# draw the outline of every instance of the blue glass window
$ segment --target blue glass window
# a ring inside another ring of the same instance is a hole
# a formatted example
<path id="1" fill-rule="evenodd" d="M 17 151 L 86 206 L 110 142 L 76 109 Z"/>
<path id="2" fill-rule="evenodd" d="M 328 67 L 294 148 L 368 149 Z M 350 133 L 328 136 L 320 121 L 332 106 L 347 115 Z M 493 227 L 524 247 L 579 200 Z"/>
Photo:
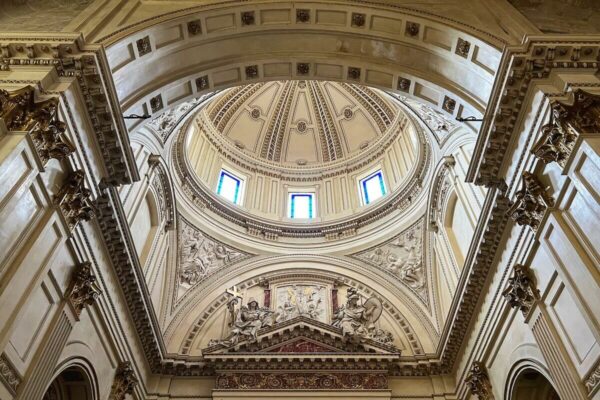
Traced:
<path id="1" fill-rule="evenodd" d="M 314 195 L 310 193 L 292 193 L 290 195 L 289 214 L 290 218 L 301 219 L 309 219 L 314 217 Z"/>
<path id="2" fill-rule="evenodd" d="M 241 197 L 241 192 L 242 180 L 234 175 L 230 173 L 225 170 L 221 170 L 219 177 L 217 188 L 217 193 L 228 200 L 236 204 L 239 204 Z"/>
<path id="3" fill-rule="evenodd" d="M 360 181 L 360 185 L 363 197 L 364 204 L 366 205 L 384 196 L 386 192 L 382 171 L 380 170 L 368 176 Z"/>

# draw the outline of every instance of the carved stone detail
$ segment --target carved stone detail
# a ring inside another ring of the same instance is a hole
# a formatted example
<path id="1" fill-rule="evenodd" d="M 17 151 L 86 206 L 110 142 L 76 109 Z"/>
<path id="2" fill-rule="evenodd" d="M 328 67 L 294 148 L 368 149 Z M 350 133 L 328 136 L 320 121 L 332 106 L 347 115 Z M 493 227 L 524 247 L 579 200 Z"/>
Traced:
<path id="1" fill-rule="evenodd" d="M 587 390 L 590 395 L 600 388 L 600 362 L 596 367 L 588 376 L 585 380 L 584 383 Z"/>
<path id="2" fill-rule="evenodd" d="M 366 15 L 362 13 L 353 13 L 352 16 L 352 23 L 351 21 L 352 26 L 357 27 L 362 27 L 365 25 L 366 19 Z"/>
<path id="3" fill-rule="evenodd" d="M 78 318 L 85 307 L 85 306 L 94 304 L 97 298 L 101 293 L 96 282 L 97 280 L 96 276 L 92 274 L 92 264 L 88 261 L 77 266 L 77 269 L 74 271 L 70 286 L 67 292 L 67 298 L 70 304 L 73 308 Z"/>
<path id="4" fill-rule="evenodd" d="M 341 390 L 371 390 L 388 389 L 387 376 L 383 373 L 326 373 L 314 372 L 294 373 L 290 372 L 278 373 L 274 372 L 270 373 L 245 373 L 230 372 L 221 374 L 217 377 L 216 384 L 216 389 L 229 390 L 287 390 L 291 389 L 302 390 L 336 389 Z"/>
<path id="5" fill-rule="evenodd" d="M 462 57 L 467 58 L 471 47 L 471 43 L 461 38 L 459 38 L 457 44 L 456 50 L 455 53 Z"/>
<path id="6" fill-rule="evenodd" d="M 254 11 L 247 11 L 241 13 L 241 18 L 242 24 L 243 26 L 254 25 L 255 23 L 255 15 Z"/>
<path id="7" fill-rule="evenodd" d="M 536 231 L 548 208 L 554 206 L 554 201 L 547 193 L 548 188 L 544 188 L 535 175 L 527 171 L 522 174 L 522 189 L 516 192 L 516 199 L 508 211 L 508 215 L 520 225 L 527 225 Z"/>
<path id="8" fill-rule="evenodd" d="M 138 379 L 135 376 L 131 362 L 127 361 L 120 363 L 117 369 L 109 397 L 109 400 L 125 400 L 126 395 L 132 395 L 138 383 Z"/>
<path id="9" fill-rule="evenodd" d="M 556 162 L 563 167 L 571 153 L 575 142 L 580 134 L 593 133 L 600 133 L 600 96 L 591 94 L 579 89 L 574 92 L 574 102 L 571 106 L 559 101 L 551 103 L 551 118 L 550 122 L 542 127 L 542 135 L 532 148 L 532 153 L 546 164 Z"/>
<path id="10" fill-rule="evenodd" d="M 310 22 L 310 10 L 306 9 L 298 9 L 296 12 L 296 22 L 301 23 L 306 23 Z"/>
<path id="11" fill-rule="evenodd" d="M 361 69 L 357 67 L 348 67 L 348 71 L 347 73 L 348 79 L 353 80 L 360 80 L 361 74 Z"/>
<path id="12" fill-rule="evenodd" d="M 193 36 L 200 34 L 201 34 L 202 30 L 201 29 L 201 21 L 199 20 L 192 20 L 194 21 L 189 21 L 187 24 L 188 33 Z"/>
<path id="13" fill-rule="evenodd" d="M 137 40 L 136 43 L 138 51 L 140 57 L 145 55 L 151 52 L 152 50 L 149 36 L 146 36 L 142 38 Z"/>
<path id="14" fill-rule="evenodd" d="M 518 307 L 524 315 L 527 315 L 530 311 L 537 297 L 537 289 L 536 289 L 533 276 L 530 270 L 526 265 L 516 264 L 513 268 L 513 275 L 509 279 L 507 287 L 502 294 L 504 296 L 511 307 Z"/>
<path id="15" fill-rule="evenodd" d="M 15 395 L 21 382 L 21 378 L 18 373 L 13 366 L 4 353 L 0 354 L 0 379 L 5 385 Z"/>
<path id="16" fill-rule="evenodd" d="M 411 36 L 413 37 L 418 35 L 419 33 L 420 28 L 420 24 L 412 22 L 407 22 L 405 32 L 407 36 Z"/>
<path id="17" fill-rule="evenodd" d="M 104 47 L 86 46 L 79 36 L 75 39 L 68 37 L 58 39 L 39 36 L 30 32 L 24 41 L 31 44 L 33 52 L 29 54 L 14 52 L 0 51 L 0 64 L 13 68 L 32 65 L 54 66 L 59 77 L 74 77 L 80 86 L 87 110 L 93 129 L 96 134 L 107 171 L 106 183 L 110 185 L 127 184 L 137 177 L 133 154 L 129 146 L 124 146 L 128 141 L 127 130 L 120 115 L 115 115 L 116 110 L 120 111 L 113 88 L 106 83 L 105 77 L 110 75 L 110 70 L 105 61 Z M 13 36 L 0 38 L 0 49 L 6 49 L 15 46 Z M 72 111 L 67 107 L 66 111 L 68 116 L 72 117 Z"/>
<path id="18" fill-rule="evenodd" d="M 248 257 L 248 254 L 234 249 L 219 242 L 204 234 L 199 230 L 182 220 L 179 239 L 180 249 L 180 257 L 179 274 L 181 283 L 186 286 L 192 286 L 200 282 L 213 273 L 235 262 L 239 261 Z"/>
<path id="19" fill-rule="evenodd" d="M 353 257 L 374 265 L 379 268 L 390 274 L 407 286 L 419 296 L 424 301 L 426 301 L 427 287 L 427 282 L 426 275 L 423 264 L 423 245 L 422 241 L 423 231 L 423 220 L 403 232 L 391 240 L 381 245 L 353 255 Z"/>
<path id="20" fill-rule="evenodd" d="M 345 305 L 337 309 L 333 318 L 333 326 L 342 329 L 342 335 L 357 343 L 366 339 L 370 339 L 388 346 L 393 346 L 393 337 L 391 333 L 376 327 L 375 324 L 381 316 L 383 310 L 383 306 L 380 300 L 375 297 L 371 297 L 365 301 L 361 299 L 356 288 L 350 287 L 347 291 L 347 301 Z"/>
<path id="21" fill-rule="evenodd" d="M 477 396 L 479 400 L 493 400 L 493 396 L 492 389 L 488 374 L 487 369 L 483 363 L 477 361 L 472 364 L 470 372 L 465 381 L 470 390 L 472 394 Z"/>
<path id="22" fill-rule="evenodd" d="M 310 64 L 308 63 L 298 63 L 297 66 L 297 75 L 308 75 L 310 71 Z"/>
<path id="23" fill-rule="evenodd" d="M 63 187 L 55 198 L 55 202 L 59 207 L 71 231 L 81 221 L 89 221 L 95 214 L 90 201 L 91 191 L 85 187 L 85 175 L 82 170 L 78 170 L 71 173 L 67 179 Z"/>
<path id="24" fill-rule="evenodd" d="M 398 95 L 397 98 L 415 112 L 423 121 L 432 132 L 438 143 L 443 143 L 451 131 L 453 131 L 458 126 L 456 122 L 451 120 L 444 114 L 420 102 L 408 98 L 404 96 Z M 446 110 L 447 112 L 452 113 L 453 111 Z M 408 86 L 410 86 L 410 81 L 408 81 Z M 408 88 L 404 91 L 408 91 Z M 451 100 L 453 99 L 447 98 L 447 99 Z"/>
<path id="25" fill-rule="evenodd" d="M 24 131 L 29 131 L 36 151 L 43 165 L 53 158 L 61 161 L 71 154 L 76 148 L 64 137 L 65 123 L 58 121 L 57 115 L 58 99 L 55 98 L 36 103 L 34 101 L 34 87 L 28 86 L 11 93 L 0 89 L 0 118 L 4 119 L 6 125 L 9 130 Z"/>
<path id="26" fill-rule="evenodd" d="M 254 79 L 258 77 L 258 66 L 256 65 L 245 66 L 245 71 L 246 79 Z"/>
<path id="27" fill-rule="evenodd" d="M 410 88 L 411 82 L 412 81 L 406 78 L 399 78 L 398 83 L 398 89 L 405 92 L 408 92 Z"/>
<path id="28" fill-rule="evenodd" d="M 173 131 L 173 129 L 195 106 L 201 102 L 203 98 L 199 98 L 184 103 L 168 110 L 156 117 L 150 120 L 146 125 L 156 132 L 159 136 L 164 144 Z"/>

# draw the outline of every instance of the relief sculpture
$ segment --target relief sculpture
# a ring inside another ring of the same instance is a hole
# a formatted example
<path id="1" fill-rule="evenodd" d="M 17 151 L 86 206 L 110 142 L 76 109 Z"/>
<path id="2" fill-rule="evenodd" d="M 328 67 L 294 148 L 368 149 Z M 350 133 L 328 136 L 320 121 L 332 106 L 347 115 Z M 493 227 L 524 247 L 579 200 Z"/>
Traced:
<path id="1" fill-rule="evenodd" d="M 279 314 L 277 322 L 282 322 L 301 316 L 321 321 L 326 322 L 327 316 L 325 310 L 326 305 L 325 290 L 324 286 L 310 285 L 297 285 L 296 284 L 277 288 L 277 310 Z"/>
<path id="2" fill-rule="evenodd" d="M 380 268 L 391 274 L 401 281 L 423 298 L 426 293 L 426 278 L 423 266 L 422 253 L 422 224 L 418 224 L 404 232 L 389 242 L 356 255 L 356 257 Z"/>
<path id="3" fill-rule="evenodd" d="M 228 247 L 217 241 L 207 236 L 192 226 L 182 222 L 183 227 L 180 236 L 180 277 L 181 283 L 189 285 L 194 285 L 221 268 L 234 262 L 245 258 L 246 254 L 240 252 Z"/>

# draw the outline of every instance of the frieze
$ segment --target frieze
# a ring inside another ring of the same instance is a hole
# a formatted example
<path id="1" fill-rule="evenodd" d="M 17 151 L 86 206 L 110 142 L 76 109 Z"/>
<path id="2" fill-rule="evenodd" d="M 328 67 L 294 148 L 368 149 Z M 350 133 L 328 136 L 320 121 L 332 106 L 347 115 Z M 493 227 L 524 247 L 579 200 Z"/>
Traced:
<path id="1" fill-rule="evenodd" d="M 4 383 L 6 388 L 10 390 L 15 395 L 22 379 L 7 357 L 3 352 L 0 356 L 0 380 Z"/>
<path id="2" fill-rule="evenodd" d="M 594 394 L 600 387 L 600 363 L 598 364 L 597 364 L 595 369 L 593 369 L 591 373 L 588 375 L 584 382 L 584 384 L 590 396 Z"/>
<path id="3" fill-rule="evenodd" d="M 282 373 L 274 373 L 222 373 L 217 376 L 216 383 L 216 390 L 227 390 L 329 390 L 378 390 L 387 389 L 388 385 L 386 373 L 295 373 L 290 372 Z"/>

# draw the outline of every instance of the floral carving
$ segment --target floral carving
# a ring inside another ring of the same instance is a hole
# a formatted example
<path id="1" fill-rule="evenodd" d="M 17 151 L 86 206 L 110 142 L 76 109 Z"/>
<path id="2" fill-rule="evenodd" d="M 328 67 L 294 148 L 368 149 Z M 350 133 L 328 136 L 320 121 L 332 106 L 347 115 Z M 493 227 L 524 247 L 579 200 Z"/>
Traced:
<path id="1" fill-rule="evenodd" d="M 138 380 L 135 376 L 131 362 L 127 361 L 119 364 L 118 366 L 109 397 L 109 400 L 125 400 L 126 395 L 132 395 L 134 390 L 138 383 Z"/>
<path id="2" fill-rule="evenodd" d="M 596 367 L 584 382 L 586 388 L 590 394 L 594 392 L 600 385 L 600 365 L 599 363 Z"/>
<path id="3" fill-rule="evenodd" d="M 235 389 L 240 390 L 285 390 L 289 389 L 308 390 L 331 389 L 362 390 L 370 390 L 387 389 L 387 376 L 383 373 L 316 373 L 312 372 L 298 373 L 289 373 L 291 372 L 279 373 L 275 372 L 271 373 L 266 372 L 262 373 L 241 373 L 231 372 L 218 375 L 215 388 L 229 390 Z"/>
<path id="4" fill-rule="evenodd" d="M 11 93 L 0 89 L 0 117 L 3 118 L 9 130 L 29 131 L 37 153 L 44 166 L 52 158 L 62 161 L 76 149 L 64 136 L 66 125 L 62 122 L 58 121 L 57 114 L 58 100 L 55 98 L 36 103 L 34 101 L 34 89 L 30 86 L 21 89 Z"/>
<path id="5" fill-rule="evenodd" d="M 232 263 L 245 258 L 246 254 L 235 250 L 207 236 L 192 226 L 182 222 L 183 227 L 180 234 L 180 279 L 182 284 L 189 285 L 195 285 L 216 271 Z"/>
<path id="6" fill-rule="evenodd" d="M 21 379 L 18 373 L 4 353 L 0 354 L 0 379 L 5 385 L 8 388 L 15 394 L 21 382 Z"/>
<path id="7" fill-rule="evenodd" d="M 139 55 L 139 56 L 143 56 L 151 52 L 152 50 L 149 36 L 146 36 L 142 38 L 137 40 L 136 43 Z"/>
<path id="8" fill-rule="evenodd" d="M 456 50 L 455 53 L 462 57 L 467 58 L 471 47 L 471 43 L 470 42 L 463 39 L 459 38 L 457 44 Z"/>
<path id="9" fill-rule="evenodd" d="M 65 184 L 55 199 L 71 231 L 81 220 L 88 221 L 95 215 L 90 201 L 91 191 L 85 187 L 85 176 L 83 170 L 77 170 L 70 174 Z"/>
<path id="10" fill-rule="evenodd" d="M 447 138 L 448 134 L 458 126 L 455 121 L 449 120 L 446 116 L 430 107 L 418 102 L 403 96 L 397 96 L 399 100 L 411 108 L 416 113 L 432 132 L 438 142 L 442 142 Z M 410 81 L 408 81 L 408 86 L 410 86 Z M 404 90 L 408 92 L 408 87 Z"/>
<path id="11" fill-rule="evenodd" d="M 384 244 L 355 255 L 355 257 L 367 262 L 389 273 L 402 282 L 419 295 L 420 297 L 425 298 L 427 286 L 426 285 L 426 277 L 423 265 L 422 248 L 422 222 L 405 231 L 392 240 Z"/>
<path id="12" fill-rule="evenodd" d="M 529 172 L 524 172 L 522 176 L 522 188 L 516 194 L 516 199 L 508 211 L 508 215 L 520 225 L 527 225 L 536 231 L 548 207 L 554 206 L 554 201 L 547 193 L 547 188 L 544 188 L 535 175 Z"/>
<path id="13" fill-rule="evenodd" d="M 80 316 L 82 311 L 86 305 L 92 305 L 101 293 L 96 282 L 97 278 L 92 274 L 91 263 L 86 262 L 79 265 L 73 275 L 67 296 L 69 302 L 73 308 L 77 316 Z"/>
<path id="14" fill-rule="evenodd" d="M 485 365 L 481 362 L 476 361 L 472 365 L 470 372 L 465 381 L 470 390 L 472 394 L 477 396 L 479 400 L 492 400 L 493 396 L 491 388 L 491 384 L 489 378 Z"/>
<path id="15" fill-rule="evenodd" d="M 516 264 L 513 268 L 513 274 L 511 278 L 509 278 L 508 287 L 504 290 L 503 295 L 506 299 L 511 307 L 518 307 L 524 315 L 527 315 L 531 309 L 536 299 L 537 292 L 531 271 L 526 265 Z"/>

